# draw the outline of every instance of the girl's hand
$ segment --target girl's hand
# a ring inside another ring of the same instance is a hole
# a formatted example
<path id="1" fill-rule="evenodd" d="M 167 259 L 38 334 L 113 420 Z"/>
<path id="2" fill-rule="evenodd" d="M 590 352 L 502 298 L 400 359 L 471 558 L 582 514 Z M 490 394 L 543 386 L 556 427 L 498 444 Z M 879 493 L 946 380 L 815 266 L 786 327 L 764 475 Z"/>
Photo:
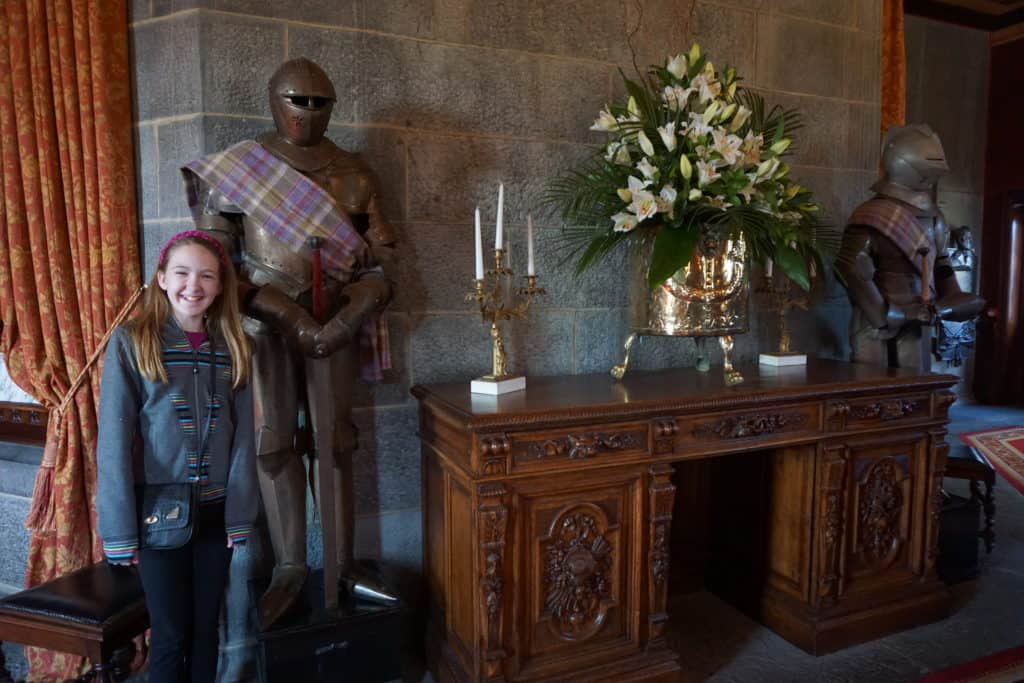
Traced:
<path id="1" fill-rule="evenodd" d="M 227 539 L 227 548 L 231 549 L 234 545 L 230 537 L 230 535 Z"/>
<path id="2" fill-rule="evenodd" d="M 134 550 L 130 562 L 131 566 L 137 567 L 139 563 L 139 550 Z"/>

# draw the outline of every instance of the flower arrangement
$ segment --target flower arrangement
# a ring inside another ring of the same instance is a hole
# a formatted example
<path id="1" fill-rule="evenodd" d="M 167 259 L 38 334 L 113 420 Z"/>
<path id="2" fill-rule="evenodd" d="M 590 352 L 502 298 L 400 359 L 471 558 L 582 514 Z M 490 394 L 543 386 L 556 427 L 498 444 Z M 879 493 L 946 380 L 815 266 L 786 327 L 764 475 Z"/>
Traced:
<path id="1" fill-rule="evenodd" d="M 668 58 L 664 66 L 653 66 L 639 83 L 622 76 L 629 98 L 625 106 L 607 106 L 591 128 L 608 133 L 610 140 L 581 168 L 556 178 L 548 188 L 547 201 L 560 208 L 567 226 L 563 234 L 572 249 L 583 250 L 576 268 L 579 273 L 625 243 L 646 237 L 654 239 L 647 281 L 653 289 L 689 262 L 702 230 L 714 230 L 725 236 L 743 235 L 753 262 L 773 263 L 805 289 L 809 289 L 808 264 L 821 263 L 815 214 L 819 209 L 809 191 L 791 180 L 788 165 L 781 159 L 792 150 L 792 134 L 802 126 L 797 112 L 776 107 L 766 112 L 763 97 L 739 86 L 740 79 L 732 67 L 719 73 L 695 43 L 688 52 Z"/>

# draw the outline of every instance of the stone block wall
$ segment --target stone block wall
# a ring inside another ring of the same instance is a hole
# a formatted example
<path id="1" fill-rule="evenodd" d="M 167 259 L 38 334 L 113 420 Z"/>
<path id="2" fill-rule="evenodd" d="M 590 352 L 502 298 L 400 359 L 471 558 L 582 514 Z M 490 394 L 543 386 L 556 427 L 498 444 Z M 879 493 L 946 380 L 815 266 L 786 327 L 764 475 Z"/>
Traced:
<path id="1" fill-rule="evenodd" d="M 414 383 L 468 380 L 489 370 L 489 338 L 478 316 L 464 299 L 472 273 L 472 210 L 478 204 L 492 231 L 498 182 L 505 183 L 505 225 L 511 236 L 514 266 L 525 267 L 525 220 L 531 211 L 538 226 L 538 274 L 548 293 L 525 322 L 511 324 L 506 335 L 513 368 L 535 375 L 606 371 L 618 358 L 627 330 L 625 260 L 616 258 L 578 280 L 554 244 L 559 221 L 540 208 L 537 198 L 550 176 L 585 156 L 602 137 L 587 130 L 603 105 L 622 95 L 618 71 L 657 62 L 698 40 L 717 64 L 730 63 L 772 103 L 801 108 L 806 124 L 791 162 L 796 179 L 814 189 L 831 222 L 840 227 L 876 177 L 878 152 L 880 0 L 578 0 L 572 3 L 549 0 L 134 0 L 132 17 L 142 230 L 147 276 L 165 238 L 190 224 L 177 169 L 182 163 L 273 127 L 266 101 L 266 83 L 279 62 L 304 55 L 323 65 L 340 93 L 328 134 L 341 146 L 361 152 L 381 178 L 384 209 L 399 230 L 402 262 L 398 296 L 389 313 L 396 367 L 383 384 L 359 388 L 360 449 L 357 456 L 359 548 L 414 572 L 419 570 L 420 461 L 414 404 L 407 389 Z M 833 285 L 809 313 L 791 317 L 798 345 L 814 354 L 846 356 L 846 293 Z M 694 364 L 693 344 L 689 340 L 645 339 L 634 351 L 634 368 Z M 759 347 L 775 343 L 771 317 L 757 314 L 754 302 L 751 332 L 736 339 L 740 360 L 754 360 Z"/>
<path id="2" fill-rule="evenodd" d="M 907 122 L 912 123 L 927 123 L 936 131 L 942 141 L 950 171 L 939 182 L 939 203 L 951 227 L 966 225 L 971 228 L 979 261 L 982 254 L 982 233 L 984 170 L 988 97 L 989 34 L 983 31 L 907 15 L 905 23 L 907 71 Z M 938 364 L 934 370 L 953 373 L 965 378 L 957 387 L 961 397 L 970 398 L 973 379 L 973 354 L 961 367 Z"/>

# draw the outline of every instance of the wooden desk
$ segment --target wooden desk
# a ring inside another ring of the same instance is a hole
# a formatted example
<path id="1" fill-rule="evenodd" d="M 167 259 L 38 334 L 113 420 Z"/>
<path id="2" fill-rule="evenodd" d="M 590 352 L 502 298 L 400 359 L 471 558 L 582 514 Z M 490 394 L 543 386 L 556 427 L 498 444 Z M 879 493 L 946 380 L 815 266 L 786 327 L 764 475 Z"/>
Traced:
<path id="1" fill-rule="evenodd" d="M 471 395 L 467 383 L 412 387 L 419 402 L 424 478 L 424 564 L 430 596 L 428 651 L 438 681 L 676 680 L 680 665 L 664 639 L 672 546 L 675 463 L 731 455 L 731 460 L 763 472 L 764 518 L 750 522 L 762 530 L 755 611 L 764 623 L 805 650 L 818 654 L 946 616 L 950 597 L 934 571 L 942 479 L 947 450 L 945 427 L 955 376 L 918 376 L 861 365 L 812 360 L 807 367 L 770 374 L 755 367 L 742 368 L 746 383 L 726 388 L 719 371 L 673 370 L 630 374 L 620 383 L 605 375 L 530 378 L 526 391 L 499 397 Z"/>

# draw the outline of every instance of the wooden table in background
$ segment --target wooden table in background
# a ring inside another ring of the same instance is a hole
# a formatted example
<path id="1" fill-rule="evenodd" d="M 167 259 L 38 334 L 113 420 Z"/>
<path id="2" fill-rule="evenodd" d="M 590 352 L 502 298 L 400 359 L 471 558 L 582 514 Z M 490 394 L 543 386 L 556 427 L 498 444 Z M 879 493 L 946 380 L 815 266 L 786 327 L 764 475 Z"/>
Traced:
<path id="1" fill-rule="evenodd" d="M 527 390 L 498 397 L 471 395 L 468 382 L 412 388 L 419 401 L 424 480 L 424 562 L 430 597 L 428 656 L 438 681 L 675 681 L 681 666 L 665 641 L 668 594 L 684 587 L 684 568 L 696 569 L 709 586 L 806 651 L 819 654 L 946 616 L 950 597 L 934 570 L 949 408 L 956 376 L 923 375 L 815 359 L 806 367 L 770 370 L 744 367 L 745 384 L 726 388 L 719 369 L 631 372 L 619 383 L 604 375 L 529 378 Z"/>

